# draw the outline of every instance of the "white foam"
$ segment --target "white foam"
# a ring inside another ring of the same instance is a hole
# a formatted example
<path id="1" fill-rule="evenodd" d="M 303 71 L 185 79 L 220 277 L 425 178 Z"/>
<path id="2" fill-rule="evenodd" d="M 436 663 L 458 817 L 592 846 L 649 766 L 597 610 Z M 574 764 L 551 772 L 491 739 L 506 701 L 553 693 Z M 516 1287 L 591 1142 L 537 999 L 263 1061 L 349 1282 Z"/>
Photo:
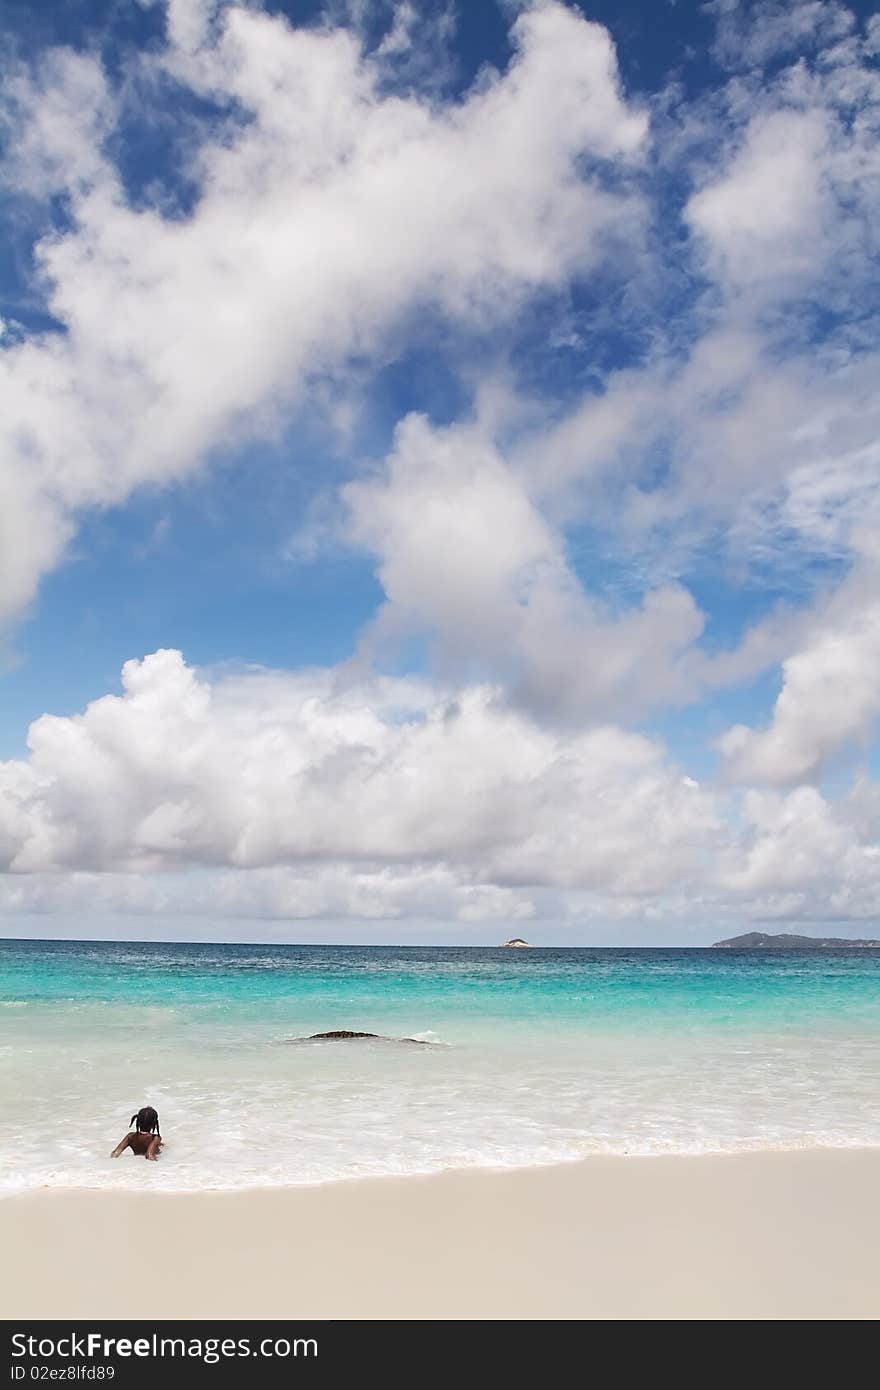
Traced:
<path id="1" fill-rule="evenodd" d="M 371 1040 L 303 1048 L 278 1045 L 278 1034 L 193 1023 L 122 1031 L 110 1020 L 102 1033 L 93 1017 L 87 1026 L 47 1017 L 41 1031 L 21 1024 L 20 1046 L 0 1058 L 6 1100 L 0 1118 L 0 1190 L 74 1186 L 180 1191 L 308 1184 L 371 1176 L 430 1173 L 452 1168 L 532 1166 L 574 1160 L 589 1154 L 701 1153 L 808 1147 L 880 1146 L 876 1043 L 863 1035 L 761 1036 L 694 1034 L 561 1033 L 548 1028 L 507 1032 L 401 1026 L 394 1031 L 433 1042 L 441 1033 L 448 1045 L 409 1049 Z M 158 1165 L 108 1156 L 134 1110 L 145 1102 L 157 1106 L 168 1145 Z"/>

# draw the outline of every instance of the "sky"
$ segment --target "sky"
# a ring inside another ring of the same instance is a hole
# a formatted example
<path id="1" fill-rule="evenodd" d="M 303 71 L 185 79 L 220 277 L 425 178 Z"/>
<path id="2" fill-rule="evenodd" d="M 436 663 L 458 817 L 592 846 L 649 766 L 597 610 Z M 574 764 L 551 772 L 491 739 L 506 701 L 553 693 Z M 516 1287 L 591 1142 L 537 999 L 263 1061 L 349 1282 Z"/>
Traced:
<path id="1" fill-rule="evenodd" d="M 880 426 L 877 243 L 880 232 L 880 19 L 871 5 L 830 0 L 470 1 L 6 0 L 0 37 L 0 936 L 383 942 L 699 945 L 748 929 L 880 937 Z"/>

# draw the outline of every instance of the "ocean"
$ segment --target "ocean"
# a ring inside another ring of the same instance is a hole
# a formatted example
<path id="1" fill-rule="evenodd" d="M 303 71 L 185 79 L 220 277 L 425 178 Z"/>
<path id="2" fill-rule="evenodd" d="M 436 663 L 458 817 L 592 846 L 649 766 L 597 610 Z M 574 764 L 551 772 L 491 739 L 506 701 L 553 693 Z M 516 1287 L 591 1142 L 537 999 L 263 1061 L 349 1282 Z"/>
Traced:
<path id="1" fill-rule="evenodd" d="M 548 1164 L 596 1153 L 641 1154 L 880 1144 L 880 950 L 743 952 L 691 949 L 504 949 L 4 941 L 0 943 L 0 1191 L 65 1186 L 184 1190 L 301 1184 L 385 1174 L 428 1173 L 449 1168 Z M 158 1164 L 108 1154 L 144 1103 L 157 1107 L 167 1145 Z M 334 1029 L 366 1030 L 386 1038 L 298 1043 L 307 1035 Z"/>

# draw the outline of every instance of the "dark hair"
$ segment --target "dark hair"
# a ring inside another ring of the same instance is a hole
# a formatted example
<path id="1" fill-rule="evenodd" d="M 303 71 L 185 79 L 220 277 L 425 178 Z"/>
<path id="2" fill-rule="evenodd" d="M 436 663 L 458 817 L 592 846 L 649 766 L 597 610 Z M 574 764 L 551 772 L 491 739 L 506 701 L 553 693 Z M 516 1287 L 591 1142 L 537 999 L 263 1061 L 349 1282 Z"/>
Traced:
<path id="1" fill-rule="evenodd" d="M 139 1132 L 148 1133 L 155 1133 L 161 1138 L 159 1131 L 159 1118 L 156 1110 L 150 1106 L 145 1106 L 132 1116 L 130 1123 L 132 1127 L 136 1127 Z"/>

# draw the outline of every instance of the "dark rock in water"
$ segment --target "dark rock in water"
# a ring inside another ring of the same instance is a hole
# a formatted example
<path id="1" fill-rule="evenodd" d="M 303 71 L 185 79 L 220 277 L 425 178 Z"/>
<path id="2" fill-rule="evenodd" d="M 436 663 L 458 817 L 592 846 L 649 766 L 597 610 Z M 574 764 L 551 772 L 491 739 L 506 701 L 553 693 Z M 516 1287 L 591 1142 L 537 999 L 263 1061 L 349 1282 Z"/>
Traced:
<path id="1" fill-rule="evenodd" d="M 327 1039 L 347 1039 L 369 1037 L 374 1038 L 380 1036 L 369 1032 L 361 1032 L 346 1030 L 335 1030 L 312 1035 L 306 1040 Z"/>
<path id="2" fill-rule="evenodd" d="M 346 1030 L 334 1030 L 326 1032 L 322 1032 L 303 1038 L 290 1039 L 289 1041 L 299 1043 L 317 1040 L 343 1040 L 363 1038 L 372 1038 L 387 1041 L 399 1042 L 429 1046 L 428 1040 L 409 1038 L 391 1038 L 384 1035 L 378 1035 L 374 1033 Z"/>

